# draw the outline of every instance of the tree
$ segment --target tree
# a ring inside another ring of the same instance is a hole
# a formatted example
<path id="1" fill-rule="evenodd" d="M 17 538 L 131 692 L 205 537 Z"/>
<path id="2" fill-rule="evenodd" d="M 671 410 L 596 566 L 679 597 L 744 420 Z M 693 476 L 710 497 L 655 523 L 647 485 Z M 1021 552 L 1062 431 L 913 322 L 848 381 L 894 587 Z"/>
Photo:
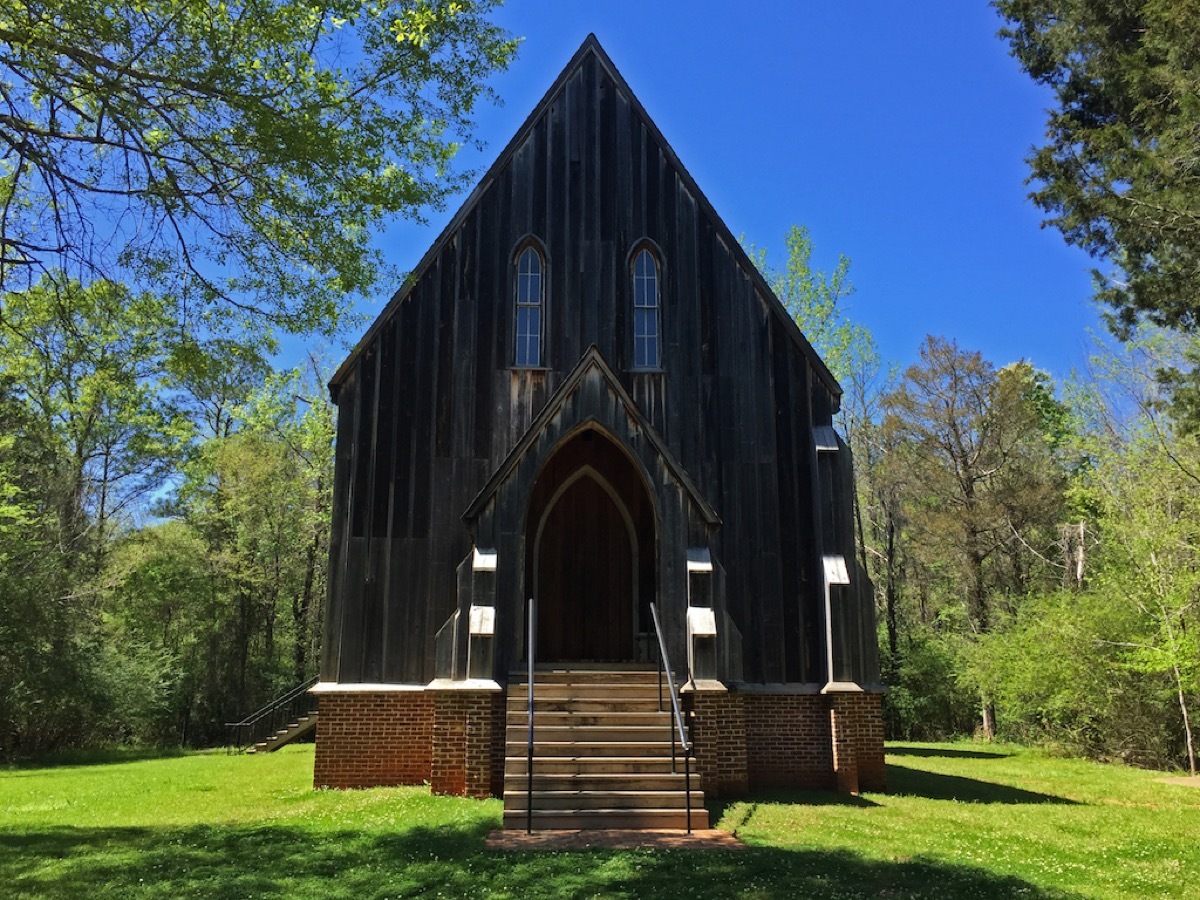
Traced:
<path id="1" fill-rule="evenodd" d="M 333 410 L 315 366 L 309 373 L 275 373 L 263 380 L 246 403 L 234 409 L 235 428 L 205 437 L 184 465 L 174 500 L 159 510 L 172 517 L 124 533 L 116 539 L 102 579 L 105 686 L 118 713 L 109 717 L 111 735 L 124 740 L 208 746 L 224 740 L 223 722 L 234 720 L 314 674 L 323 620 L 332 479 Z"/>
<path id="2" fill-rule="evenodd" d="M 59 530 L 62 524 L 59 476 L 64 464 L 61 444 L 45 423 L 35 416 L 13 389 L 11 379 L 0 370 L 0 685 L 0 755 L 71 745 L 86 740 L 105 703 L 91 678 L 95 663 L 94 610 L 75 593 L 70 553 Z"/>
<path id="3" fill-rule="evenodd" d="M 448 172 L 451 159 L 470 129 L 472 110 L 487 90 L 486 78 L 509 63 L 517 45 L 486 19 L 497 0 L 342 0 L 317 6 L 297 0 L 143 0 L 115 4 L 86 0 L 8 0 L 0 6 L 0 291 L 29 286 L 45 273 L 62 271 L 86 283 L 97 279 L 146 286 L 188 309 L 180 324 L 193 323 L 197 309 L 233 311 L 294 331 L 334 328 L 347 293 L 369 290 L 381 270 L 378 252 L 370 246 L 370 227 L 391 213 L 417 216 L 464 184 Z"/>
<path id="4" fill-rule="evenodd" d="M 1122 650 L 1122 666 L 1158 679 L 1163 693 L 1171 698 L 1177 712 L 1187 763 L 1194 774 L 1197 764 L 1193 717 L 1194 703 L 1200 692 L 1200 473 L 1200 441 L 1195 434 L 1181 432 L 1164 410 L 1159 386 L 1152 381 L 1151 374 L 1196 351 L 1197 339 L 1142 327 L 1119 354 L 1110 353 L 1101 359 L 1090 399 L 1092 416 L 1088 447 L 1093 464 L 1087 475 L 1097 499 L 1100 552 L 1094 591 L 1132 612 L 1134 624 L 1113 644 Z"/>
<path id="5" fill-rule="evenodd" d="M 10 388 L 59 448 L 53 473 L 44 488 L 53 492 L 58 507 L 59 534 L 69 565 L 90 551 L 102 555 L 111 520 L 129 515 L 156 490 L 171 471 L 191 430 L 165 394 L 174 319 L 158 297 L 108 282 L 83 283 L 46 277 L 27 291 L 8 293 L 0 326 L 0 371 L 9 381 Z"/>
<path id="6" fill-rule="evenodd" d="M 890 449 L 885 479 L 900 500 L 908 550 L 923 603 L 941 599 L 943 614 L 961 625 L 959 631 L 968 646 L 992 630 L 1001 599 L 1028 591 L 1031 579 L 1026 556 L 1043 559 L 1046 541 L 1053 547 L 1061 495 L 1061 472 L 1045 440 L 1037 409 L 1034 370 L 1023 363 L 997 372 L 978 352 L 963 352 L 952 342 L 930 336 L 920 350 L 920 362 L 906 369 L 903 381 L 884 398 L 884 438 Z M 983 732 L 989 740 L 995 733 L 994 713 L 986 686 L 981 685 Z"/>
<path id="7" fill-rule="evenodd" d="M 769 264 L 767 250 L 743 243 L 748 253 L 776 295 L 836 378 L 843 382 L 856 369 L 878 369 L 879 360 L 873 337 L 866 328 L 851 321 L 846 315 L 843 300 L 855 292 L 849 278 L 850 259 L 839 254 L 838 263 L 830 274 L 812 267 L 812 239 L 806 226 L 792 225 L 785 238 L 787 261 L 781 270 Z"/>
<path id="8" fill-rule="evenodd" d="M 1010 25 L 1001 31 L 1017 60 L 1034 80 L 1053 89 L 1058 105 L 1049 115 L 1046 145 L 1036 149 L 1029 161 L 1037 188 L 1031 196 L 1068 241 L 1116 268 L 1114 273 L 1096 272 L 1098 298 L 1114 308 L 1119 329 L 1126 333 L 1144 315 L 1157 324 L 1191 330 L 1200 326 L 1200 160 L 1195 152 L 1200 139 L 1200 5 L 1195 1 L 1141 0 L 993 0 Z"/>

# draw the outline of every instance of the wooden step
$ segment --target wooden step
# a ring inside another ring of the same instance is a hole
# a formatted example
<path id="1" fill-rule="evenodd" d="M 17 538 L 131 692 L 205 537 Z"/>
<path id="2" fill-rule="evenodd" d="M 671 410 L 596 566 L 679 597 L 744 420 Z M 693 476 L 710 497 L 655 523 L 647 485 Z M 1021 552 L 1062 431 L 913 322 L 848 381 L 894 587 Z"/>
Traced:
<path id="1" fill-rule="evenodd" d="M 567 670 L 539 671 L 535 673 L 534 684 L 556 683 L 595 683 L 652 684 L 657 686 L 659 677 L 656 669 L 626 671 L 582 670 Z M 520 687 L 523 691 L 528 683 L 526 673 L 510 676 L 509 681 L 510 690 Z M 665 691 L 666 677 L 664 673 L 663 678 Z"/>
<path id="2" fill-rule="evenodd" d="M 642 829 L 683 829 L 688 827 L 688 817 L 685 810 L 670 809 L 608 810 L 601 809 L 581 810 L 535 810 L 532 816 L 534 830 Z M 526 828 L 527 814 L 525 810 L 505 810 L 503 814 L 504 828 L 518 830 Z M 699 807 L 692 810 L 689 826 L 694 830 L 708 829 L 708 814 L 706 809 Z"/>
<path id="3" fill-rule="evenodd" d="M 625 725 L 613 723 L 602 725 L 580 724 L 545 724 L 535 721 L 534 732 L 535 743 L 641 743 L 652 744 L 665 743 L 669 746 L 673 736 L 678 743 L 678 738 L 672 728 L 659 725 Z M 528 743 L 528 725 L 509 725 L 506 731 L 506 743 Z"/>
<path id="4" fill-rule="evenodd" d="M 559 774 L 546 773 L 540 770 L 535 762 L 533 781 L 535 790 L 552 791 L 684 791 L 686 780 L 682 770 L 676 774 L 628 772 L 620 773 L 592 773 L 582 772 Z M 528 778 L 525 774 L 508 773 L 504 778 L 505 792 L 527 790 Z M 695 773 L 693 773 L 693 788 L 699 783 Z"/>
<path id="5" fill-rule="evenodd" d="M 534 683 L 534 698 L 600 699 L 612 701 L 653 699 L 657 701 L 659 695 L 658 686 L 653 683 L 564 682 L 560 683 Z M 510 686 L 507 699 L 509 708 L 525 706 L 528 701 L 528 691 L 526 686 Z M 664 695 L 664 703 L 670 702 Z"/>
<path id="6" fill-rule="evenodd" d="M 601 741 L 563 741 L 559 742 L 545 741 L 535 737 L 534 750 L 534 757 L 603 757 L 664 758 L 669 761 L 671 756 L 671 745 L 664 741 L 650 742 L 618 741 L 605 742 Z M 527 743 L 523 741 L 511 741 L 506 744 L 506 757 L 518 756 L 527 751 Z"/>
<path id="7" fill-rule="evenodd" d="M 535 777 L 540 774 L 557 775 L 585 774 L 590 775 L 617 774 L 644 774 L 649 775 L 672 774 L 672 762 L 669 756 L 650 759 L 640 756 L 627 757 L 581 756 L 535 757 L 533 768 Z M 511 753 L 506 759 L 506 774 L 527 775 L 527 756 L 523 754 L 516 755 Z"/>
<path id="8" fill-rule="evenodd" d="M 688 801 L 693 805 L 692 828 L 706 828 L 709 821 L 698 777 L 693 778 L 689 795 L 681 749 L 676 744 L 677 760 L 672 760 L 673 719 L 669 696 L 661 696 L 658 675 L 653 671 L 539 671 L 535 676 L 533 710 L 534 739 L 532 777 L 528 775 L 529 698 L 527 685 L 519 679 L 511 680 L 507 699 L 504 817 L 505 828 L 525 828 L 531 786 L 534 829 L 655 828 L 686 828 Z"/>
<path id="9" fill-rule="evenodd" d="M 620 810 L 651 809 L 687 809 L 687 791 L 601 791 L 567 790 L 558 791 L 536 790 L 532 793 L 534 810 L 580 810 L 603 809 Z M 506 790 L 504 796 L 505 809 L 527 810 L 528 791 Z M 703 791 L 692 790 L 692 808 L 702 807 L 704 802 Z"/>
<path id="10" fill-rule="evenodd" d="M 582 698 L 566 696 L 540 697 L 535 699 L 535 714 L 539 712 L 619 712 L 623 711 L 634 712 L 660 712 L 657 698 L 626 699 L 608 699 L 601 697 Z M 508 713 L 527 712 L 527 702 L 524 698 L 519 702 L 514 702 L 510 694 L 507 709 Z"/>
<path id="11" fill-rule="evenodd" d="M 538 730 L 544 727 L 573 725 L 584 726 L 604 726 L 623 725 L 657 727 L 663 729 L 664 735 L 674 722 L 670 711 L 645 711 L 605 710 L 601 711 L 535 710 L 535 726 Z M 527 728 L 528 716 L 527 710 L 523 708 L 519 711 L 508 711 L 506 720 L 508 727 Z"/>

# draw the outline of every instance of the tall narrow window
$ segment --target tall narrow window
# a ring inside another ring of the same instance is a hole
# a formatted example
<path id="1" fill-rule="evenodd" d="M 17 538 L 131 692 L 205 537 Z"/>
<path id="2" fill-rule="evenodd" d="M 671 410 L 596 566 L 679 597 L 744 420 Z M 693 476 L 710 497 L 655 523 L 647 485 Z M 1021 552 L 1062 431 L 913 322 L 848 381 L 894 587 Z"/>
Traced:
<path id="1" fill-rule="evenodd" d="M 518 262 L 516 286 L 516 308 L 514 364 L 519 367 L 539 367 L 542 362 L 543 261 L 540 255 L 534 247 L 528 247 L 521 252 Z"/>
<path id="2" fill-rule="evenodd" d="M 657 260 L 648 250 L 642 249 L 635 257 L 633 267 L 633 294 L 634 368 L 656 368 L 660 367 L 659 326 L 659 273 Z"/>

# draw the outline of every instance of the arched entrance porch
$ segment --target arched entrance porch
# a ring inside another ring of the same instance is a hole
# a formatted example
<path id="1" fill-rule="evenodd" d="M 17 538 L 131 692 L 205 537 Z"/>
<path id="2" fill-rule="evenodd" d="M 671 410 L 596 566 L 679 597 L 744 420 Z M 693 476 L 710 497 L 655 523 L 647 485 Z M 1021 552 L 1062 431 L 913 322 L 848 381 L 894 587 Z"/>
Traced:
<path id="1" fill-rule="evenodd" d="M 649 629 L 649 605 L 656 592 L 657 542 L 653 504 L 643 479 L 633 462 L 606 433 L 589 426 L 563 442 L 544 465 L 533 486 L 526 524 L 525 578 L 538 600 L 537 657 L 540 662 L 619 661 L 639 659 L 645 640 L 639 636 Z"/>

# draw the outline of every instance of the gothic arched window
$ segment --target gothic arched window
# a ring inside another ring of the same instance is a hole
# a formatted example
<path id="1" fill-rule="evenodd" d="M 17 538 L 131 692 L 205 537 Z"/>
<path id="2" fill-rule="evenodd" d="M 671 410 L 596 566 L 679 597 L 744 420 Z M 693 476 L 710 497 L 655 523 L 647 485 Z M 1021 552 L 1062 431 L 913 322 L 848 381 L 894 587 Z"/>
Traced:
<path id="1" fill-rule="evenodd" d="M 514 365 L 518 367 L 538 367 L 542 365 L 542 349 L 544 294 L 543 274 L 545 266 L 542 256 L 534 246 L 527 246 L 519 255 L 517 263 L 514 345 Z"/>
<path id="2" fill-rule="evenodd" d="M 658 260 L 649 250 L 643 248 L 635 253 L 632 269 L 633 299 L 633 313 L 634 367 L 654 369 L 661 367 L 660 340 L 660 306 L 659 283 L 660 277 Z"/>

